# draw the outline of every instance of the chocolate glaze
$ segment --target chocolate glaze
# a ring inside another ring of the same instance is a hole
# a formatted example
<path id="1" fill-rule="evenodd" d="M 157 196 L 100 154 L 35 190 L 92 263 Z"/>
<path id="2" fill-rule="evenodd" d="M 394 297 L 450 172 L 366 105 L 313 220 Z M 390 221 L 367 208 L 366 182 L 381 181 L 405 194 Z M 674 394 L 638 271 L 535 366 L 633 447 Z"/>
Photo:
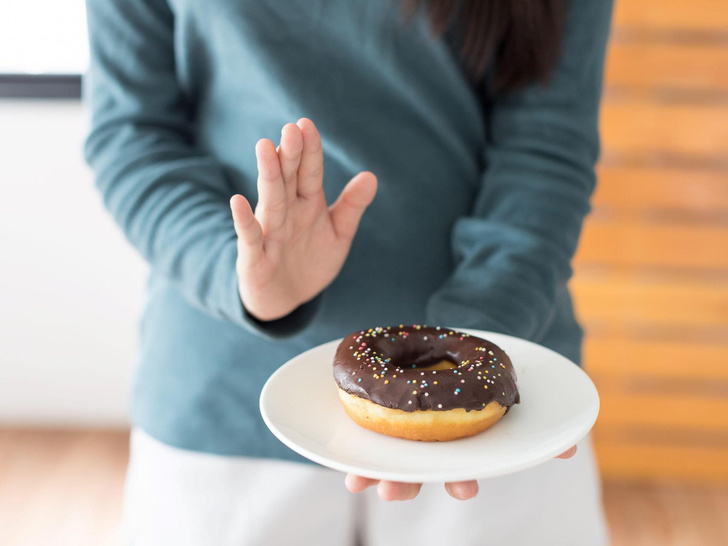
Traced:
<path id="1" fill-rule="evenodd" d="M 380 327 L 356 332 L 346 336 L 337 349 L 333 365 L 334 378 L 338 386 L 346 392 L 369 400 L 382 406 L 406 411 L 425 410 L 445 411 L 457 408 L 480 410 L 494 400 L 509 409 L 512 405 L 520 402 L 515 373 L 511 361 L 504 351 L 491 342 L 450 329 L 437 327 L 399 325 L 399 327 Z M 443 360 L 451 361 L 457 368 L 441 370 L 425 370 L 421 369 Z"/>

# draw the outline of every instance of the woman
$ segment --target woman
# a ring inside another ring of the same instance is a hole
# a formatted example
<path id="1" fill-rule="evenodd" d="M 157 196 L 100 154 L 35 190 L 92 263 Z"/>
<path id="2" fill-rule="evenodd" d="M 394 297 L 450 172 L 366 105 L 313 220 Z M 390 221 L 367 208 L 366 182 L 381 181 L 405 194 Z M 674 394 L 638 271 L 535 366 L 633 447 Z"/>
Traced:
<path id="1" fill-rule="evenodd" d="M 108 209 L 152 268 L 134 389 L 131 457 L 126 496 L 126 528 L 130 544 L 345 544 L 386 545 L 408 541 L 426 544 L 606 544 L 596 473 L 588 440 L 569 462 L 555 461 L 527 471 L 481 483 L 465 482 L 438 487 L 382 482 L 358 496 L 346 491 L 339 473 L 313 465 L 279 443 L 264 427 L 257 408 L 260 388 L 273 371 L 289 358 L 313 346 L 361 328 L 398 323 L 443 324 L 497 331 L 536 341 L 579 363 L 581 337 L 566 285 L 583 218 L 588 211 L 598 150 L 597 115 L 611 5 L 604 0 L 483 0 L 409 2 L 410 22 L 404 21 L 397 0 L 87 0 L 92 60 L 85 94 L 94 115 L 85 151 Z M 345 485 L 355 493 L 375 483 L 349 475 Z M 383 499 L 415 499 L 392 505 L 379 501 Z"/>

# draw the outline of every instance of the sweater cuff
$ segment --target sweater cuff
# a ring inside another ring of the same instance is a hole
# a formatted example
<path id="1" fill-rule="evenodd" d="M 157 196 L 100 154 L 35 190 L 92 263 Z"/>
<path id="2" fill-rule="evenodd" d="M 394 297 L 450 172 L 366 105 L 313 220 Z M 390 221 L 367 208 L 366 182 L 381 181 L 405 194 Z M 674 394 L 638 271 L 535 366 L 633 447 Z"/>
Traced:
<path id="1" fill-rule="evenodd" d="M 241 302 L 241 306 L 243 314 L 244 327 L 258 335 L 268 339 L 280 339 L 294 336 L 302 331 L 311 324 L 320 309 L 323 292 L 311 300 L 301 305 L 286 316 L 270 321 L 262 321 L 251 315 Z"/>

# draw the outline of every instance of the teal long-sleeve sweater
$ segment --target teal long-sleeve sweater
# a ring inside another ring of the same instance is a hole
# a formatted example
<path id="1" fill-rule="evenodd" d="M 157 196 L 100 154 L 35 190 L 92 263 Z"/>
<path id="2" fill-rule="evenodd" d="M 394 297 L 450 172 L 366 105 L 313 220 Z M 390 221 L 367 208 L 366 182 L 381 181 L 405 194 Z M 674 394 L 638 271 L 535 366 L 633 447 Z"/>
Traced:
<path id="1" fill-rule="evenodd" d="M 257 403 L 265 380 L 289 358 L 313 346 L 357 330 L 381 325 L 418 323 L 493 330 L 536 341 L 579 363 L 581 336 L 567 288 L 570 266 L 595 182 L 594 167 L 599 147 L 597 121 L 611 0 L 571 0 L 560 59 L 547 85 L 534 84 L 520 91 L 496 95 L 469 80 L 458 62 L 457 36 L 432 37 L 424 14 L 406 26 L 398 16 L 399 0 L 87 0 L 91 62 L 84 93 L 93 117 L 85 151 L 105 204 L 130 241 L 150 264 L 148 299 L 142 322 L 132 407 L 132 423 L 172 446 L 220 454 L 304 460 L 275 439 L 262 422 Z M 228 203 L 232 194 L 243 193 L 254 206 L 257 198 L 254 144 L 264 136 L 277 141 L 283 124 L 309 116 L 321 131 L 325 157 L 324 190 L 331 202 L 351 177 L 363 169 L 377 174 L 379 193 L 365 214 L 342 272 L 322 294 L 282 319 L 263 324 L 245 312 L 236 289 L 236 239 Z"/>

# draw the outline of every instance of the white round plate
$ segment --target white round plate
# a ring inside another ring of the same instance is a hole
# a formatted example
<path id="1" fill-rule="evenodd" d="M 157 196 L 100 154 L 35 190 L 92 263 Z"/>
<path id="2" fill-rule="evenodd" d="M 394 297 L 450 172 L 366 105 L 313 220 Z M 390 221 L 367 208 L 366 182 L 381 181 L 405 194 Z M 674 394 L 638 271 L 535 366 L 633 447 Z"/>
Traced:
<path id="1" fill-rule="evenodd" d="M 553 351 L 528 341 L 501 334 L 475 330 L 457 329 L 494 342 L 509 355 L 517 373 L 521 403 L 515 406 L 492 428 L 470 437 L 448 442 L 419 442 L 382 435 L 360 427 L 345 413 L 339 398 L 332 368 L 335 351 L 341 340 L 332 341 L 298 355 L 273 373 L 263 388 L 260 399 L 260 409 L 265 423 L 276 437 L 295 452 L 326 467 L 371 478 L 407 482 L 443 482 L 485 478 L 508 474 L 538 465 L 564 452 L 587 434 L 595 422 L 599 411 L 599 398 L 596 388 L 586 373 L 569 360 Z"/>

